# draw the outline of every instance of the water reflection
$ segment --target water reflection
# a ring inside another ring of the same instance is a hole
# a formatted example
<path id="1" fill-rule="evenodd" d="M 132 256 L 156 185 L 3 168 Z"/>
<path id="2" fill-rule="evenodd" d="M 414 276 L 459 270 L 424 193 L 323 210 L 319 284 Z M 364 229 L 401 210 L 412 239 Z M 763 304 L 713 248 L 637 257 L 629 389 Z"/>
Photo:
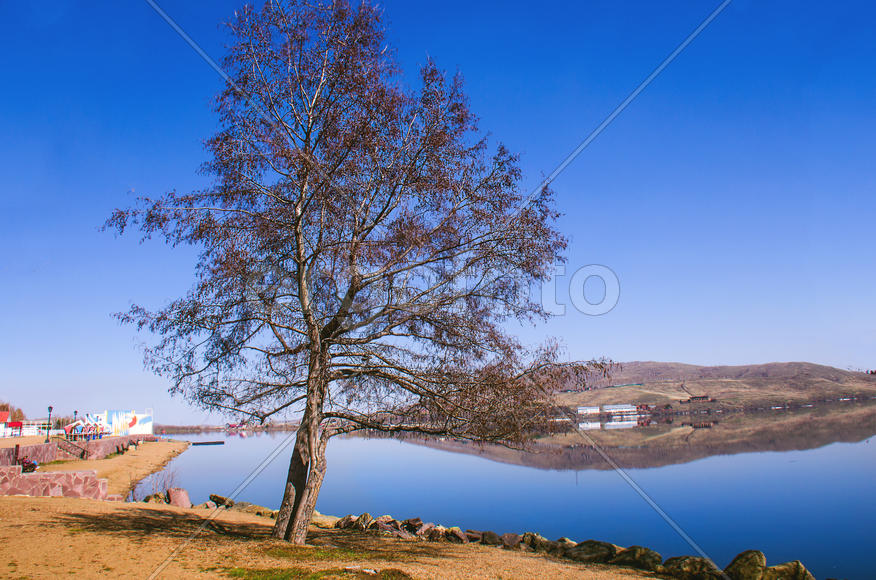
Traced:
<path id="1" fill-rule="evenodd" d="M 674 417 L 668 416 L 626 415 L 579 422 L 576 430 L 540 439 L 526 451 L 447 440 L 410 438 L 409 442 L 436 448 L 477 455 L 488 459 L 543 469 L 578 470 L 583 469 L 612 469 L 590 444 L 591 439 L 599 445 L 621 466 L 631 468 L 657 467 L 688 462 L 711 456 L 764 451 L 783 451 L 813 449 L 837 442 L 858 442 L 876 434 L 876 401 L 864 401 L 821 405 L 788 409 L 784 407 L 762 412 L 734 413 Z"/>
<path id="2" fill-rule="evenodd" d="M 628 470 L 629 475 L 722 566 L 743 549 L 762 549 L 771 564 L 800 558 L 818 578 L 872 578 L 873 522 L 876 518 L 873 490 L 876 479 L 876 459 L 874 405 L 850 405 L 846 407 L 721 417 L 709 428 L 690 426 L 691 418 L 629 429 L 587 431 L 627 467 L 634 463 L 663 466 Z M 444 441 L 350 438 L 333 440 L 328 449 L 328 474 L 316 509 L 338 515 L 353 513 L 391 514 L 401 518 L 419 516 L 425 520 L 465 528 L 520 532 L 531 530 L 551 538 L 566 536 L 579 540 L 594 538 L 624 545 L 646 545 L 668 556 L 691 553 L 691 548 L 614 472 L 605 470 L 601 460 L 590 458 L 579 434 L 567 433 L 559 440 L 539 444 L 556 452 L 522 453 L 514 450 L 464 446 Z M 193 447 L 170 463 L 176 485 L 187 488 L 194 502 L 204 502 L 210 493 L 229 494 L 269 453 L 294 433 L 228 436 L 222 446 Z M 237 498 L 275 508 L 280 501 L 291 449 L 287 449 Z M 217 440 L 222 434 L 176 436 L 196 440 Z"/>

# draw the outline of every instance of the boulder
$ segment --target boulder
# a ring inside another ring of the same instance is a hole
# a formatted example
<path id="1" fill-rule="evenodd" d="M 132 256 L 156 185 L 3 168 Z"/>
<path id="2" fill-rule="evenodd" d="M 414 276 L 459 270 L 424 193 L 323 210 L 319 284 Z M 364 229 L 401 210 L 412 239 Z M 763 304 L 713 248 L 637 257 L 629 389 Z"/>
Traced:
<path id="1" fill-rule="evenodd" d="M 431 541 L 440 541 L 445 540 L 445 533 L 447 529 L 443 526 L 439 525 L 436 525 L 429 530 L 426 537 Z"/>
<path id="2" fill-rule="evenodd" d="M 732 580 L 760 580 L 766 568 L 766 557 L 762 552 L 755 550 L 749 550 L 738 554 L 724 570 L 724 573 Z"/>
<path id="3" fill-rule="evenodd" d="M 367 530 L 373 521 L 373 517 L 367 512 L 360 515 L 353 526 L 352 528 L 363 532 Z"/>
<path id="4" fill-rule="evenodd" d="M 691 556 L 682 556 L 678 557 L 669 558 L 658 571 L 662 574 L 668 575 L 683 580 L 718 580 L 724 577 L 722 573 L 710 560 L 704 558 Z"/>
<path id="5" fill-rule="evenodd" d="M 202 509 L 208 509 L 206 510 L 214 509 L 217 507 L 215 503 L 211 501 L 209 501 L 193 506 Z"/>
<path id="6" fill-rule="evenodd" d="M 404 520 L 400 523 L 400 528 L 406 531 L 411 533 L 415 533 L 423 524 L 421 518 L 417 517 L 415 518 L 411 518 Z"/>
<path id="7" fill-rule="evenodd" d="M 348 514 L 335 522 L 334 527 L 340 529 L 346 529 L 352 527 L 355 523 L 357 518 L 351 514 Z"/>
<path id="8" fill-rule="evenodd" d="M 606 563 L 617 555 L 617 548 L 612 544 L 594 540 L 587 540 L 571 546 L 563 542 L 565 548 L 563 556 L 569 559 L 584 563 Z"/>
<path id="9" fill-rule="evenodd" d="M 476 530 L 472 530 L 468 529 L 465 533 L 471 543 L 472 542 L 478 543 L 482 541 L 483 532 Z"/>
<path id="10" fill-rule="evenodd" d="M 765 568 L 762 580 L 815 580 L 814 576 L 810 573 L 800 561 L 793 561 Z"/>
<path id="11" fill-rule="evenodd" d="M 369 528 L 369 533 L 375 533 L 382 536 L 389 537 L 393 536 L 397 531 L 395 528 L 383 522 L 377 521 L 375 520 Z"/>
<path id="12" fill-rule="evenodd" d="M 314 509 L 312 516 L 311 523 L 317 527 L 325 529 L 333 528 L 339 519 L 339 518 L 322 514 Z M 273 509 L 269 517 L 276 518 L 278 511 Z"/>
<path id="13" fill-rule="evenodd" d="M 169 488 L 167 491 L 168 503 L 177 507 L 188 508 L 192 508 L 192 503 L 186 490 L 182 488 Z"/>
<path id="14" fill-rule="evenodd" d="M 210 501 L 214 502 L 217 506 L 232 507 L 236 503 L 232 500 L 219 495 L 214 494 L 210 494 L 209 497 Z"/>
<path id="15" fill-rule="evenodd" d="M 230 509 L 233 511 L 240 512 L 263 517 L 272 517 L 274 510 L 248 502 L 235 502 Z"/>
<path id="16" fill-rule="evenodd" d="M 447 540 L 453 543 L 460 543 L 465 544 L 470 542 L 466 534 L 458 527 L 454 526 L 446 530 L 445 535 Z"/>
<path id="17" fill-rule="evenodd" d="M 145 497 L 142 502 L 149 503 L 158 503 L 163 504 L 167 503 L 167 496 L 163 493 L 155 493 Z"/>
<path id="18" fill-rule="evenodd" d="M 520 549 L 521 543 L 521 538 L 518 534 L 514 533 L 505 533 L 500 536 L 502 543 L 502 547 L 505 549 Z"/>
<path id="19" fill-rule="evenodd" d="M 496 533 L 491 531 L 484 531 L 482 534 L 481 543 L 485 545 L 497 546 L 502 544 L 500 536 Z"/>
<path id="20" fill-rule="evenodd" d="M 613 559 L 609 560 L 609 564 L 632 567 L 648 571 L 656 571 L 661 564 L 663 560 L 661 555 L 655 551 L 641 546 L 632 546 L 619 552 Z"/>
<path id="21" fill-rule="evenodd" d="M 525 532 L 521 538 L 521 542 L 524 546 L 533 551 L 547 551 L 548 544 L 550 543 L 545 537 L 533 532 Z"/>
<path id="22" fill-rule="evenodd" d="M 427 522 L 420 525 L 414 532 L 416 536 L 427 537 L 429 532 L 437 526 L 431 522 Z"/>
<path id="23" fill-rule="evenodd" d="M 577 546 L 576 542 L 566 537 L 562 537 L 549 545 L 548 553 L 560 557 L 565 556 L 567 552 L 571 550 Z"/>

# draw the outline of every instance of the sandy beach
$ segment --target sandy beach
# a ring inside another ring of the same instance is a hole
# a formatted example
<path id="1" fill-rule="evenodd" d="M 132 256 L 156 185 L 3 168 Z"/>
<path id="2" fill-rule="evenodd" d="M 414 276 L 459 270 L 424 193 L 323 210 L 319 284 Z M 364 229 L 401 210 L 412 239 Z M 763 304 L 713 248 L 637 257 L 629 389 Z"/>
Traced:
<path id="1" fill-rule="evenodd" d="M 159 576 L 163 578 L 214 578 L 243 577 L 299 578 L 293 571 L 310 572 L 354 568 L 384 571 L 384 577 L 433 579 L 458 578 L 589 578 L 626 579 L 655 577 L 639 571 L 607 566 L 586 566 L 545 556 L 482 546 L 395 540 L 353 532 L 313 527 L 308 546 L 299 548 L 269 539 L 272 520 L 238 512 L 224 510 L 187 545 L 186 540 L 203 522 L 209 511 L 139 503 L 104 502 L 63 498 L 0 497 L 0 557 L 5 563 L 0 575 L 16 578 L 99 577 L 148 577 L 177 547 L 185 546 Z M 290 572 L 286 575 L 257 576 L 258 571 Z"/>

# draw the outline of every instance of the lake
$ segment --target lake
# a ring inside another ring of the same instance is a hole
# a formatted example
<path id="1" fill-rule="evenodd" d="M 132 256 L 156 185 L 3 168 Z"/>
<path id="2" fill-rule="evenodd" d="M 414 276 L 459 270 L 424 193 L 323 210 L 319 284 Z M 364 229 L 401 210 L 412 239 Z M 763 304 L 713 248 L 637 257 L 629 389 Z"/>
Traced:
<path id="1" fill-rule="evenodd" d="M 666 557 L 696 553 L 614 470 L 594 469 L 568 470 L 546 469 L 497 462 L 477 455 L 453 452 L 396 440 L 347 437 L 333 439 L 328 448 L 328 471 L 317 506 L 319 512 L 340 516 L 350 513 L 390 514 L 399 519 L 416 516 L 448 526 L 503 532 L 535 531 L 553 540 L 564 535 L 577 541 L 592 538 L 624 545 L 646 545 Z M 749 548 L 763 550 L 770 565 L 799 558 L 818 578 L 873 578 L 876 523 L 876 447 L 872 436 L 856 443 L 835 443 L 808 450 L 717 455 L 678 464 L 626 470 L 629 474 L 719 566 L 724 566 L 738 553 Z M 228 496 L 291 433 L 263 433 L 246 436 L 211 433 L 172 436 L 193 441 L 224 439 L 224 446 L 193 446 L 167 466 L 178 486 L 187 488 L 194 503 L 206 501 L 210 492 Z M 272 508 L 279 508 L 291 445 L 236 498 Z"/>

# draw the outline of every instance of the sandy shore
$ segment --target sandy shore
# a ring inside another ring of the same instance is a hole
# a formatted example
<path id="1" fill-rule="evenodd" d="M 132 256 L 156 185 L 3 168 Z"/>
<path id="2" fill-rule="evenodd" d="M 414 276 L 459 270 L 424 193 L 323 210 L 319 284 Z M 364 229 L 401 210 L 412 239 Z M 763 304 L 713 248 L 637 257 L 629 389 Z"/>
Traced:
<path id="1" fill-rule="evenodd" d="M 177 547 L 185 546 L 159 577 L 164 578 L 297 578 L 296 573 L 336 570 L 357 566 L 384 572 L 376 578 L 524 578 L 629 579 L 655 577 L 638 571 L 606 566 L 586 566 L 541 555 L 510 551 L 478 545 L 461 545 L 381 538 L 350 531 L 311 528 L 310 547 L 298 548 L 269 539 L 272 520 L 225 510 L 187 545 L 186 540 L 202 523 L 209 511 L 151 504 L 104 502 L 64 498 L 0 497 L 0 561 L 4 562 L 0 576 L 37 578 L 78 577 L 148 577 Z M 257 576 L 259 570 L 279 575 Z"/>
<path id="2" fill-rule="evenodd" d="M 0 448 L 10 448 L 16 446 L 14 445 L 26 446 L 42 444 L 45 442 L 45 435 L 40 435 L 38 436 L 14 437 L 0 437 Z"/>
<path id="3" fill-rule="evenodd" d="M 97 460 L 74 460 L 54 462 L 40 466 L 39 472 L 96 470 L 99 478 L 108 479 L 108 493 L 126 496 L 140 480 L 164 467 L 168 462 L 188 448 L 189 442 L 169 440 L 160 440 L 156 442 L 143 442 L 134 450 L 130 450 L 120 455 Z"/>

